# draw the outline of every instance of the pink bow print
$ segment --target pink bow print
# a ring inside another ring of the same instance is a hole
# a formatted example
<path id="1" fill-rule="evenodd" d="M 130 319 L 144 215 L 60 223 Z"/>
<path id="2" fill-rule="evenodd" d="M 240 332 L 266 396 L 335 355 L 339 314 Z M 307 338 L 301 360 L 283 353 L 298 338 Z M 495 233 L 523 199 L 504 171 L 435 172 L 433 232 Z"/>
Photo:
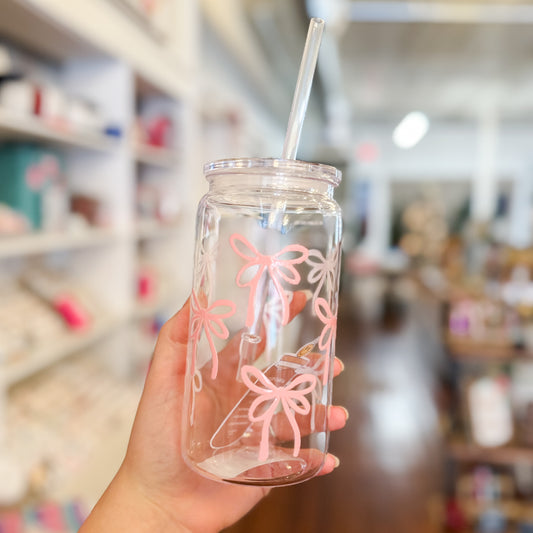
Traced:
<path id="1" fill-rule="evenodd" d="M 313 249 L 309 250 L 309 256 L 306 262 L 312 267 L 308 275 L 307 281 L 311 284 L 318 283 L 313 295 L 313 303 L 317 299 L 324 285 L 326 286 L 326 294 L 329 299 L 334 289 L 336 281 L 338 256 L 339 248 L 335 247 L 326 257 L 318 250 Z"/>
<path id="2" fill-rule="evenodd" d="M 251 422 L 263 422 L 258 460 L 264 461 L 268 458 L 269 450 L 269 432 L 272 419 L 280 402 L 294 435 L 294 445 L 293 456 L 297 457 L 300 451 L 301 443 L 301 433 L 295 418 L 295 413 L 306 415 L 310 412 L 311 407 L 306 395 L 315 389 L 317 382 L 316 376 L 312 374 L 301 374 L 286 385 L 281 387 L 276 387 L 266 375 L 254 366 L 246 365 L 241 368 L 241 377 L 247 387 L 259 395 L 252 403 L 248 411 L 248 417 Z M 261 405 L 267 402 L 271 402 L 262 414 L 256 416 L 256 412 Z M 308 384 L 305 388 L 299 389 L 297 388 L 304 383 Z M 256 378 L 254 382 L 250 377 Z"/>
<path id="3" fill-rule="evenodd" d="M 323 380 L 324 386 L 327 382 L 329 369 L 331 349 L 334 346 L 336 337 L 337 317 L 331 310 L 329 305 L 324 298 L 317 298 L 314 305 L 314 309 L 316 314 L 320 320 L 325 326 L 322 331 L 318 341 L 318 346 L 320 350 L 325 350 L 325 358 Z"/>
<path id="4" fill-rule="evenodd" d="M 253 325 L 255 317 L 254 306 L 258 285 L 261 278 L 266 270 L 282 302 L 282 325 L 286 325 L 289 320 L 289 303 L 287 295 L 282 285 L 282 280 L 292 285 L 299 284 L 301 277 L 294 265 L 304 262 L 308 258 L 309 252 L 307 248 L 296 244 L 287 246 L 277 253 L 271 256 L 262 254 L 240 234 L 233 234 L 230 238 L 231 247 L 238 255 L 248 261 L 239 271 L 236 278 L 236 282 L 239 287 L 250 287 L 246 324 L 247 328 Z M 254 267 L 258 267 L 250 281 L 243 282 L 242 280 L 247 270 Z M 282 255 L 294 252 L 300 254 L 296 257 L 291 259 L 282 259 Z M 243 248 L 243 252 L 238 248 Z"/>
<path id="5" fill-rule="evenodd" d="M 212 356 L 212 371 L 211 378 L 215 379 L 218 372 L 218 354 L 212 336 L 213 335 L 221 339 L 227 339 L 229 335 L 228 329 L 222 320 L 231 316 L 236 312 L 236 307 L 234 303 L 228 300 L 218 300 L 208 307 L 202 307 L 196 295 L 193 290 L 192 294 L 191 305 L 192 314 L 190 328 L 190 337 L 193 344 L 193 360 L 196 360 L 197 346 L 203 329 L 209 344 Z M 213 312 L 219 307 L 227 307 L 230 309 L 225 312 Z"/>

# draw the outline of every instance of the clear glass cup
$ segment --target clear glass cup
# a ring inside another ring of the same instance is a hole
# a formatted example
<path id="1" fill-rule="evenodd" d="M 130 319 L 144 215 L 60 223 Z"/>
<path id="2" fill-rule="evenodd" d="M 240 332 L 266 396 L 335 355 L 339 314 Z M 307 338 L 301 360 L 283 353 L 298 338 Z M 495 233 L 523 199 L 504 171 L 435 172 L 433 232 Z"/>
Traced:
<path id="1" fill-rule="evenodd" d="M 332 373 L 335 345 L 341 236 L 341 213 L 332 192 L 341 180 L 341 172 L 330 166 L 291 160 L 267 159 L 232 159 L 207 164 L 204 169 L 210 190 L 201 200 L 198 210 L 184 410 L 182 452 L 187 463 L 205 477 L 234 483 L 271 486 L 292 484 L 306 480 L 318 473 L 326 456 L 328 443 L 327 413 L 331 402 Z"/>

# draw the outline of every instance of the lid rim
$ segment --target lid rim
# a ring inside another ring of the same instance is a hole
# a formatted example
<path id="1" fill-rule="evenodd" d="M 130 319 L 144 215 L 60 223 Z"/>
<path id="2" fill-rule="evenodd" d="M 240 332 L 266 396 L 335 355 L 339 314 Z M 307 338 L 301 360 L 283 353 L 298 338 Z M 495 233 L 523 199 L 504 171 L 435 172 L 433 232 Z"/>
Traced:
<path id="1" fill-rule="evenodd" d="M 324 181 L 336 186 L 340 184 L 342 176 L 341 171 L 332 166 L 319 163 L 315 163 L 299 160 L 271 158 L 230 158 L 212 161 L 205 164 L 203 168 L 206 178 L 219 174 L 231 173 L 233 171 L 245 169 L 260 170 L 298 170 L 306 172 L 307 175 L 302 177 Z"/>

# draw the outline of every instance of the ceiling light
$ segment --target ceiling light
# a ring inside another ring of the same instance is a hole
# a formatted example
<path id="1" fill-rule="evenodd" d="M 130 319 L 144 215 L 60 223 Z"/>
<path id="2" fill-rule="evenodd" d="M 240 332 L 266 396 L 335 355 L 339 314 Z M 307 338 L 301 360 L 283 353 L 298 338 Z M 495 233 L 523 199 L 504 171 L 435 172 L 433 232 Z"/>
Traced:
<path id="1" fill-rule="evenodd" d="M 424 136 L 427 132 L 429 128 L 429 119 L 424 113 L 416 111 L 407 114 L 395 128 L 393 134 L 393 140 L 396 145 L 401 148 L 406 149 L 414 147 Z"/>

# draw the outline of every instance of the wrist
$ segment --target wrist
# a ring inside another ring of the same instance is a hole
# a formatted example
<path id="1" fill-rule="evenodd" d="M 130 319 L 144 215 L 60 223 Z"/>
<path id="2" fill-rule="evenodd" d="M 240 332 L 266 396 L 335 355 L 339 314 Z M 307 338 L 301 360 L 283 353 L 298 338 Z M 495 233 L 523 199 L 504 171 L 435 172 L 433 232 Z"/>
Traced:
<path id="1" fill-rule="evenodd" d="M 114 533 L 118 531 L 127 531 L 133 533 L 152 533 L 156 531 L 160 533 L 192 533 L 188 529 L 178 522 L 174 516 L 154 499 L 150 498 L 128 474 L 122 466 L 113 480 L 102 496 L 78 533 Z"/>

